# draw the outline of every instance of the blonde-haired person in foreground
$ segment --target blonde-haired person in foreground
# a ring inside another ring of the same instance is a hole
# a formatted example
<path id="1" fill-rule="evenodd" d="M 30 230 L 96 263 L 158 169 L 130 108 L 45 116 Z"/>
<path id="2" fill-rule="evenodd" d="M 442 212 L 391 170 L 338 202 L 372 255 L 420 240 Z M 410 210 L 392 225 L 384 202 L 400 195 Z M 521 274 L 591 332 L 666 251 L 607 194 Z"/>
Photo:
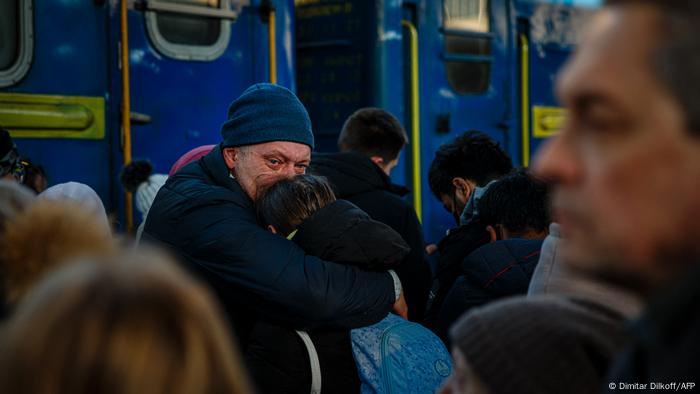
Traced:
<path id="1" fill-rule="evenodd" d="M 100 219 L 73 201 L 51 201 L 39 199 L 29 207 L 6 222 L 4 235 L 0 239 L 0 268 L 3 274 L 5 296 L 9 307 L 18 302 L 25 293 L 48 273 L 60 266 L 78 258 L 106 255 L 115 253 L 117 248 L 110 232 L 106 230 Z"/>
<path id="2" fill-rule="evenodd" d="M 57 272 L 37 286 L 22 300 L 6 328 L 0 344 L 0 393 L 69 393 L 73 394 L 128 393 L 148 394 L 153 393 L 251 393 L 248 382 L 219 310 L 208 291 L 161 256 L 132 252 L 116 258 L 76 263 Z"/>

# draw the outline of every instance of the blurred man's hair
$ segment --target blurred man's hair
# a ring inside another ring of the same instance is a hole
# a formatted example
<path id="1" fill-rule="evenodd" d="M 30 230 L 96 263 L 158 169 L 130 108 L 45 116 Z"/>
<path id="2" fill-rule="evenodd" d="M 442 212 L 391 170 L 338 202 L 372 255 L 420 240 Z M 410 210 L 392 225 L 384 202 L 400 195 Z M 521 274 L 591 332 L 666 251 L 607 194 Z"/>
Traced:
<path id="1" fill-rule="evenodd" d="M 336 198 L 330 185 L 324 177 L 305 174 L 280 181 L 264 190 L 257 202 L 258 215 L 264 224 L 274 226 L 277 231 L 286 236 L 296 229 L 304 220 L 311 216 L 318 210 L 335 201 Z"/>
<path id="2" fill-rule="evenodd" d="M 0 239 L 4 231 L 6 222 L 19 213 L 28 207 L 35 201 L 36 197 L 31 191 L 31 190 L 16 182 L 7 180 L 0 179 Z"/>
<path id="3" fill-rule="evenodd" d="M 110 233 L 92 212 L 73 202 L 42 200 L 38 199 L 35 203 L 16 215 L 6 222 L 4 235 L 0 242 L 0 261 L 7 301 L 10 305 L 15 303 L 36 283 L 52 270 L 77 258 L 88 256 L 110 254 L 116 251 L 116 246 Z"/>
<path id="4" fill-rule="evenodd" d="M 513 174 L 508 175 L 491 185 L 478 202 L 478 212 L 483 224 L 492 226 L 501 225 L 509 231 L 512 237 L 517 237 L 532 231 L 545 233 L 551 221 L 548 205 L 548 189 L 545 183 L 538 181 L 523 170 Z"/>
<path id="5" fill-rule="evenodd" d="M 208 290 L 180 271 L 173 263 L 161 256 L 137 251 L 109 258 L 91 259 L 68 266 L 53 274 L 31 291 L 19 305 L 5 328 L 0 345 L 0 392 L 20 394 L 29 393 L 81 394 L 104 393 L 142 394 L 173 393 L 251 393 L 243 368 L 220 311 Z"/>
<path id="6" fill-rule="evenodd" d="M 476 131 L 469 131 L 458 137 L 453 142 L 441 146 L 436 153 L 429 170 L 429 185 L 431 190 L 438 199 L 443 195 L 450 195 L 454 189 L 451 179 L 458 177 L 474 181 L 478 186 L 482 186 L 509 173 L 512 169 L 512 163 L 510 158 L 495 141 L 483 133 Z"/>
<path id="7" fill-rule="evenodd" d="M 645 5 L 653 7 L 660 13 L 660 25 L 657 30 L 660 35 L 656 52 L 651 59 L 653 70 L 661 82 L 665 84 L 684 110 L 686 121 L 686 126 L 692 134 L 700 137 L 700 92 L 697 88 L 700 84 L 700 35 L 697 30 L 700 25 L 700 1 L 694 0 L 606 0 L 605 4 L 609 6 L 628 6 Z"/>
<path id="8" fill-rule="evenodd" d="M 362 108 L 353 113 L 346 121 L 343 126 L 338 141 L 338 146 L 341 152 L 352 151 L 360 153 L 368 157 L 379 156 L 386 162 L 396 159 L 403 147 L 407 144 L 408 140 L 406 133 L 397 118 L 385 110 L 377 108 Z"/>

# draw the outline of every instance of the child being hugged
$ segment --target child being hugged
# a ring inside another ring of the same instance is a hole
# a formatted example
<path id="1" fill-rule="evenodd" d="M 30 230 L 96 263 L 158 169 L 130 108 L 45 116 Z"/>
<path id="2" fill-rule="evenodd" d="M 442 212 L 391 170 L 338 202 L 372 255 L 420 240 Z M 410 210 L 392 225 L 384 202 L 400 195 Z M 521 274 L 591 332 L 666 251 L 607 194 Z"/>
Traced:
<path id="1" fill-rule="evenodd" d="M 251 368 L 262 392 L 342 393 L 346 392 L 407 393 L 434 392 L 451 372 L 450 356 L 441 341 L 424 327 L 389 313 L 385 319 L 371 326 L 350 330 L 316 330 L 312 332 L 296 331 L 261 322 L 254 330 L 248 353 Z M 286 237 L 300 246 L 307 253 L 329 261 L 356 266 L 366 270 L 385 271 L 397 267 L 409 252 L 409 248 L 399 234 L 385 224 L 373 220 L 363 211 L 348 201 L 336 199 L 330 186 L 324 178 L 310 175 L 301 175 L 277 183 L 266 190 L 257 201 L 258 214 L 261 220 L 272 232 Z"/>

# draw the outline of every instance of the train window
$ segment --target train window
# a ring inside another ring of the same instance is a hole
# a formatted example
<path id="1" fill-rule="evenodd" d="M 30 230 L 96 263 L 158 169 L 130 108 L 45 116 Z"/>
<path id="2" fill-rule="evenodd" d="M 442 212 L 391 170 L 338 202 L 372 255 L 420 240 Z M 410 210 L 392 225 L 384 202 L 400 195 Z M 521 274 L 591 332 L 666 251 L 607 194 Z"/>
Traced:
<path id="1" fill-rule="evenodd" d="M 491 65 L 490 59 L 492 38 L 489 32 L 490 25 L 489 21 L 488 0 L 444 0 L 443 5 L 444 17 L 443 28 L 445 49 L 443 57 L 445 65 L 447 79 L 452 89 L 461 94 L 478 94 L 487 91 L 490 85 Z"/>
<path id="2" fill-rule="evenodd" d="M 147 27 L 150 38 L 157 50 L 170 57 L 185 60 L 199 60 L 204 61 L 216 59 L 223 53 L 228 45 L 230 34 L 230 21 L 221 17 L 204 15 L 204 13 L 170 12 L 166 10 L 146 11 Z M 209 10 L 218 10 L 227 11 L 229 1 L 213 0 L 162 0 L 161 2 L 166 4 L 170 3 L 174 6 L 182 5 L 195 10 L 199 7 Z"/>
<path id="3" fill-rule="evenodd" d="M 489 32 L 488 4 L 487 0 L 445 0 L 443 4 L 445 21 L 444 22 L 445 27 L 449 29 L 456 29 L 483 32 Z"/>
<path id="4" fill-rule="evenodd" d="M 31 63 L 33 48 L 32 17 L 31 13 L 32 7 L 32 2 L 28 0 L 0 0 L 0 87 L 9 86 L 18 82 L 27 72 Z"/>

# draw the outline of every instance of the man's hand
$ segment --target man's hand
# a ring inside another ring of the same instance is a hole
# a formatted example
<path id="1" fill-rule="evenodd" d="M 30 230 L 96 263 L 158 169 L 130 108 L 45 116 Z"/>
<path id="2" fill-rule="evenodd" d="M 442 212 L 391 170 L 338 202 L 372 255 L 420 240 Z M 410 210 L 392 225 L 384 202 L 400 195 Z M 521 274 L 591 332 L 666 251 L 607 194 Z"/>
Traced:
<path id="1" fill-rule="evenodd" d="M 431 255 L 437 251 L 438 250 L 438 246 L 435 244 L 428 244 L 425 249 L 427 254 L 430 255 Z"/>
<path id="2" fill-rule="evenodd" d="M 393 307 L 393 311 L 397 314 L 403 318 L 407 320 L 408 318 L 408 307 L 406 303 L 403 290 L 402 290 L 398 299 L 394 304 Z"/>

